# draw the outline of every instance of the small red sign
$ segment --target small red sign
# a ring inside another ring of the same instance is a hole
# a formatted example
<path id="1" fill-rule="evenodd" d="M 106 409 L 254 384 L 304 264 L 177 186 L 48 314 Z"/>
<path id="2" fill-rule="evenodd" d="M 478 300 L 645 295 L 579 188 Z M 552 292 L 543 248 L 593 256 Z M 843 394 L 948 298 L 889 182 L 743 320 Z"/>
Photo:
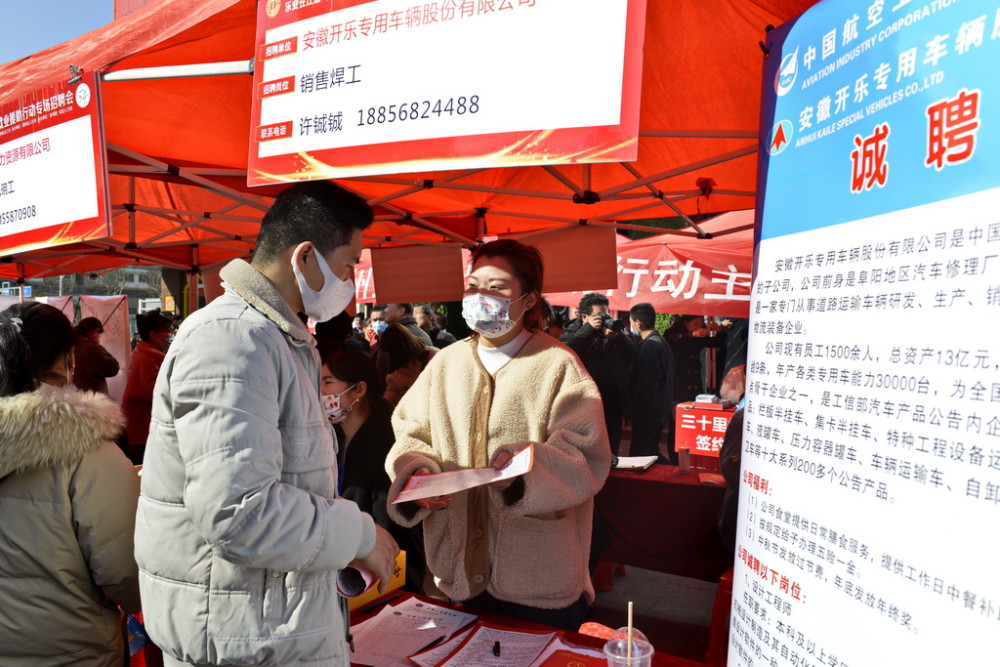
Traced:
<path id="1" fill-rule="evenodd" d="M 264 98 L 291 92 L 295 90 L 295 76 L 289 76 L 283 78 L 261 83 L 258 87 L 258 98 Z"/>
<path id="2" fill-rule="evenodd" d="M 705 456 L 718 458 L 723 443 L 725 432 L 735 412 L 735 408 L 723 409 L 701 409 L 692 407 L 692 403 L 680 403 L 676 409 L 675 450 L 689 449 L 692 455 Z"/>
<path id="3" fill-rule="evenodd" d="M 261 46 L 260 57 L 261 60 L 266 60 L 277 57 L 292 54 L 297 52 L 298 38 L 299 37 L 295 36 Z"/>
<path id="4" fill-rule="evenodd" d="M 258 127 L 257 132 L 257 141 L 261 142 L 291 137 L 293 129 L 293 125 L 292 121 L 285 121 L 285 122 L 267 125 Z"/>

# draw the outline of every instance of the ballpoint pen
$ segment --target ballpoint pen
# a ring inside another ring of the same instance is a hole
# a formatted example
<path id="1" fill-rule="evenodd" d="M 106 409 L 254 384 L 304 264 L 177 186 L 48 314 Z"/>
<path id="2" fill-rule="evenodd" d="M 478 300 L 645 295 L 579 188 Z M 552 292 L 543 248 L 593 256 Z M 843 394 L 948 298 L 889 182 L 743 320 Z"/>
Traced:
<path id="1" fill-rule="evenodd" d="M 446 636 L 440 636 L 435 639 L 417 651 L 417 653 L 423 652 L 440 644 L 445 640 Z"/>
<path id="2" fill-rule="evenodd" d="M 365 614 L 369 613 L 378 608 L 398 598 L 400 594 L 397 593 L 371 603 L 360 608 L 360 613 Z"/>

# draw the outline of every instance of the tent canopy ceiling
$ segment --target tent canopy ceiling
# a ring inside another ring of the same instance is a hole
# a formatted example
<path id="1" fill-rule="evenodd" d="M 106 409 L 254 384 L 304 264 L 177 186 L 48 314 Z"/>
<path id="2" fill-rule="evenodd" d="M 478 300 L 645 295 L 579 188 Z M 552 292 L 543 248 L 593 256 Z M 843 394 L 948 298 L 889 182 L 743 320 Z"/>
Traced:
<path id="1" fill-rule="evenodd" d="M 638 161 L 627 163 L 520 167 L 368 177 L 338 181 L 376 204 L 376 222 L 365 236 L 365 245 L 440 244 L 472 245 L 486 236 L 527 234 L 544 228 L 581 224 L 624 227 L 641 219 L 751 208 L 754 204 L 761 55 L 758 45 L 767 25 L 778 25 L 807 9 L 815 0 L 658 0 L 647 3 Z M 113 235 L 108 239 L 2 258 L 0 275 L 13 278 L 138 262 L 195 268 L 246 254 L 253 245 L 255 223 L 279 187 L 248 189 L 245 185 L 253 77 L 247 75 L 107 81 L 102 86 L 105 132 L 109 150 Z M 1 103 L 69 77 L 69 66 L 106 73 L 148 67 L 251 60 L 254 48 L 256 8 L 255 0 L 162 0 L 86 35 L 0 67 Z"/>

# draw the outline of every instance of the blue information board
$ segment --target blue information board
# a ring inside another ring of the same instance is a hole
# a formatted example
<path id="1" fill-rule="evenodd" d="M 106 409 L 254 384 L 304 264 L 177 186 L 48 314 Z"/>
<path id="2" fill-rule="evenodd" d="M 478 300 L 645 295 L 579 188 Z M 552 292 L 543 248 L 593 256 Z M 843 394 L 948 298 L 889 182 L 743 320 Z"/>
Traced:
<path id="1" fill-rule="evenodd" d="M 981 0 L 824 0 L 801 17 L 769 33 L 761 127 L 762 149 L 763 234 L 772 236 L 854 220 L 994 187 L 1000 184 L 1000 123 L 985 120 L 1000 107 L 1000 21 L 996 2 Z"/>

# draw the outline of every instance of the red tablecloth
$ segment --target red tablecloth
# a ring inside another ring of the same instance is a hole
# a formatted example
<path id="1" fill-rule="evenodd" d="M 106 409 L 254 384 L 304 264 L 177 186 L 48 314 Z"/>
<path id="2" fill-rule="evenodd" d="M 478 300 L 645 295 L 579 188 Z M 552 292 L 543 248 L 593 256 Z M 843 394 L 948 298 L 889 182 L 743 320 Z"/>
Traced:
<path id="1" fill-rule="evenodd" d="M 582 634 L 560 630 L 534 623 L 495 614 L 469 609 L 466 610 L 477 615 L 480 620 L 487 621 L 515 629 L 529 629 L 553 631 L 569 643 L 597 648 L 603 647 L 604 640 Z M 653 667 L 705 667 L 704 663 L 697 662 L 658 652 L 653 657 Z M 460 605 L 454 605 L 444 600 L 428 598 L 400 590 L 386 595 L 400 594 L 398 598 L 392 600 L 392 604 L 397 604 L 409 597 L 415 597 L 438 605 L 460 608 Z M 351 625 L 355 624 L 378 613 L 380 607 L 366 614 L 362 614 L 359 610 L 351 613 Z"/>
<path id="2" fill-rule="evenodd" d="M 725 486 L 704 484 L 699 479 L 699 471 L 693 469 L 684 475 L 674 466 L 654 465 L 647 470 L 638 472 L 614 471 L 596 498 L 597 509 L 610 524 L 613 542 L 600 559 L 658 571 L 715 582 L 721 574 L 733 566 L 733 555 L 722 546 L 718 529 L 718 516 L 725 490 Z"/>

